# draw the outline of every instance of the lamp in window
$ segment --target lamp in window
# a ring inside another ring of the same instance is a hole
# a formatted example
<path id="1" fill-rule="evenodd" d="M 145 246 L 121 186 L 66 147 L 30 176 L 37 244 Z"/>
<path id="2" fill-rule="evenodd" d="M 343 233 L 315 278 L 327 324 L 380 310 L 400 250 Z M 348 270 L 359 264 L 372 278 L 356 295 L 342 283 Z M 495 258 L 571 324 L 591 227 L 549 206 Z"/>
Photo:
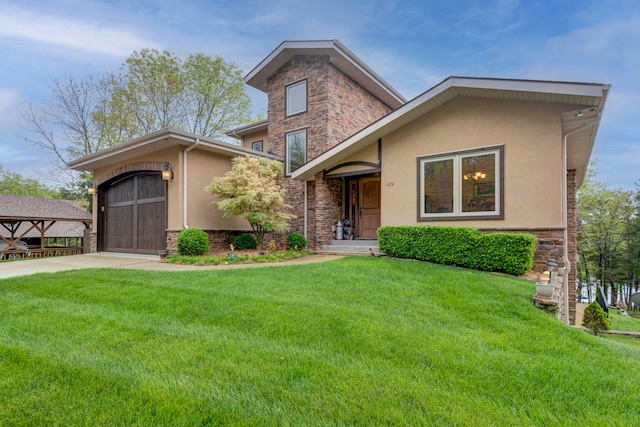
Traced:
<path id="1" fill-rule="evenodd" d="M 473 171 L 475 172 L 464 174 L 462 178 L 466 181 L 479 181 L 486 178 L 486 173 L 479 171 Z"/>
<path id="2" fill-rule="evenodd" d="M 162 179 L 166 181 L 172 181 L 174 176 L 172 167 L 169 162 L 165 162 L 163 167 L 162 174 Z"/>

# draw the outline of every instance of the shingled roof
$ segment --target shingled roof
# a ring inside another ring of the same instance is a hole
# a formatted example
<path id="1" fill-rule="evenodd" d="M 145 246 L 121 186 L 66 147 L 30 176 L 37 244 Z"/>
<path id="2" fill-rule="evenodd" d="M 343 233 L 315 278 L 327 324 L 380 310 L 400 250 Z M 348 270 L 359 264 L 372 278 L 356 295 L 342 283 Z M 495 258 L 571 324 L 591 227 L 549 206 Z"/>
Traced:
<path id="1" fill-rule="evenodd" d="M 92 218 L 91 213 L 86 210 L 79 207 L 73 201 L 26 196 L 6 195 L 0 195 L 0 221 L 5 220 L 44 220 L 90 222 Z"/>

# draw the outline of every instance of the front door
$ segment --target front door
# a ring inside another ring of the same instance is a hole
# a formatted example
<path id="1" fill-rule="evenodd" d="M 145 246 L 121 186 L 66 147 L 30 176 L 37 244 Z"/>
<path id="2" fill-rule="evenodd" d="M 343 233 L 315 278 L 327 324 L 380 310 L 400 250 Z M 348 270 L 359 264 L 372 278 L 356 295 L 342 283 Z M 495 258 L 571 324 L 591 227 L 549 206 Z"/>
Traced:
<path id="1" fill-rule="evenodd" d="M 359 225 L 358 230 L 358 237 L 362 239 L 377 239 L 377 230 L 380 226 L 381 222 L 380 218 L 381 202 L 381 198 L 380 177 L 373 177 L 369 178 L 362 178 L 358 179 L 358 221 Z"/>

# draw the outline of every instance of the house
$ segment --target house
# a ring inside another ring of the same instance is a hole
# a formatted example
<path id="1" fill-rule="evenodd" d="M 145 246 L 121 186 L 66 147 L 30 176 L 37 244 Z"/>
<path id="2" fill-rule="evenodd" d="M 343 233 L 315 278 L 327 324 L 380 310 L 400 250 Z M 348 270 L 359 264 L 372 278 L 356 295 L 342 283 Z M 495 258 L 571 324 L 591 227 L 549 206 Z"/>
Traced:
<path id="1" fill-rule="evenodd" d="M 69 163 L 76 169 L 93 171 L 98 191 L 94 213 L 95 250 L 151 251 L 173 246 L 176 234 L 187 226 L 208 230 L 213 243 L 224 243 L 232 233 L 248 229 L 248 225 L 205 206 L 213 199 L 202 190 L 214 175 L 222 175 L 230 168 L 229 159 L 236 155 L 251 155 L 284 161 L 283 183 L 296 216 L 291 228 L 306 235 L 312 248 L 321 249 L 334 242 L 332 227 L 339 220 L 349 219 L 357 239 L 376 239 L 378 227 L 386 225 L 466 225 L 486 231 L 529 232 L 538 236 L 535 269 L 541 269 L 549 257 L 566 262 L 563 316 L 570 319 L 575 291 L 575 194 L 584 177 L 610 86 L 602 84 L 487 78 L 450 77 L 409 102 L 339 41 L 284 41 L 244 77 L 247 84 L 266 93 L 268 100 L 268 120 L 228 131 L 242 143 L 237 147 L 167 129 Z M 169 168 L 175 177 L 164 186 L 159 173 Z"/>

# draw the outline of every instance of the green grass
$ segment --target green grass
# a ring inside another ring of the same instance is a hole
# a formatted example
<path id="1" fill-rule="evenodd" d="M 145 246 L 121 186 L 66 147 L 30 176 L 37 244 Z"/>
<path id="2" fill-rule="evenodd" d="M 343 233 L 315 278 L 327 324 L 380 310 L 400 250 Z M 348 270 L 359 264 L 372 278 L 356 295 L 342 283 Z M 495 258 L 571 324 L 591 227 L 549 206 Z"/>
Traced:
<path id="1" fill-rule="evenodd" d="M 625 331 L 640 332 L 640 319 L 634 317 L 628 316 L 624 316 L 620 315 L 618 311 L 614 309 L 609 309 L 609 313 L 611 317 L 611 323 L 612 329 L 617 330 Z"/>
<path id="2" fill-rule="evenodd" d="M 171 273 L 124 270 L 84 270 L 0 280 L 0 426 L 80 425 L 187 426 L 203 425 L 252 426 L 419 426 L 559 426 L 628 425 L 639 419 L 640 346 L 630 338 L 591 335 L 566 325 L 532 307 L 534 284 L 515 278 L 417 262 L 358 256 L 328 263 L 255 269 Z"/>

